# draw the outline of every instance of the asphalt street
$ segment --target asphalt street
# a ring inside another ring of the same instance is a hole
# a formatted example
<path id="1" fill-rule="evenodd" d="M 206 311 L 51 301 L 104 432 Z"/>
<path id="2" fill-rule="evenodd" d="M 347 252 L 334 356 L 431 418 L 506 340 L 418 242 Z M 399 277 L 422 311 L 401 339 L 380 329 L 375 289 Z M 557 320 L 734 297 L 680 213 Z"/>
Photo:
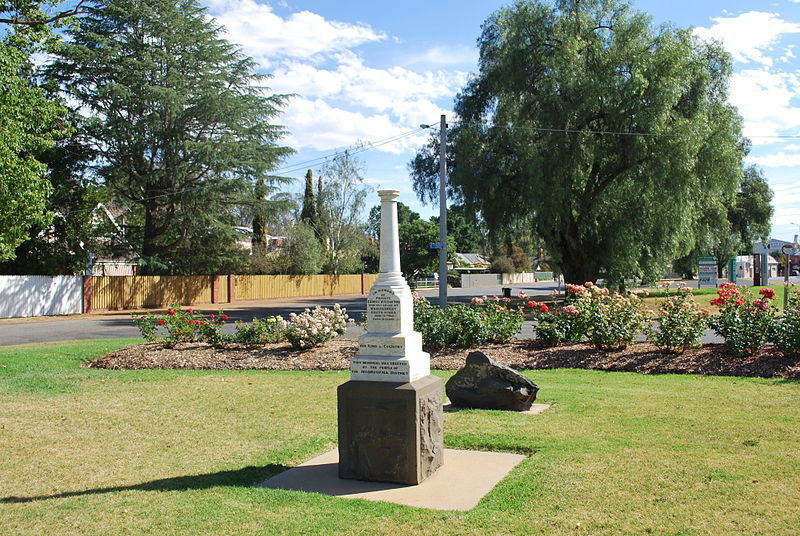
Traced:
<path id="1" fill-rule="evenodd" d="M 132 324 L 130 311 L 56 317 L 48 317 L 17 319 L 0 319 L 0 346 L 72 340 L 136 337 L 140 336 L 138 329 Z M 232 333 L 235 329 L 234 322 L 238 320 L 249 322 L 252 318 L 279 315 L 286 317 L 291 313 L 298 313 L 318 305 L 329 308 L 337 302 L 347 309 L 348 314 L 358 322 L 366 308 L 366 295 L 345 295 L 345 296 L 263 300 L 222 304 L 218 307 L 210 305 L 197 305 L 196 309 L 207 312 L 215 312 L 221 309 L 231 317 L 224 330 Z M 502 295 L 502 288 L 497 286 L 463 289 L 448 289 L 448 303 L 467 303 L 472 297 L 486 295 Z M 521 290 L 532 296 L 548 296 L 558 285 L 552 281 L 527 284 L 510 285 L 514 297 Z M 529 338 L 534 337 L 533 322 L 527 321 L 518 337 Z M 363 333 L 363 328 L 357 324 L 348 328 L 345 338 L 355 338 Z M 438 290 L 419 291 L 432 302 L 438 304 Z M 702 342 L 722 342 L 713 332 L 709 331 L 702 337 Z M 780 280 L 770 280 L 771 284 L 781 284 Z"/>
<path id="2" fill-rule="evenodd" d="M 0 320 L 0 346 L 34 343 L 107 338 L 140 337 L 139 330 L 132 324 L 130 311 L 65 316 Z M 366 295 L 345 295 L 344 296 L 301 298 L 286 300 L 278 299 L 238 302 L 218 306 L 206 304 L 194 306 L 200 311 L 211 312 L 222 310 L 231 318 L 223 331 L 234 332 L 237 319 L 248 322 L 253 318 L 280 315 L 287 317 L 291 313 L 298 313 L 315 306 L 330 307 L 337 302 L 347 309 L 348 314 L 358 322 L 366 309 Z M 448 303 L 467 303 L 475 296 L 503 294 L 500 286 L 468 289 L 448 289 Z M 530 295 L 547 295 L 556 288 L 556 284 L 551 281 L 539 283 L 512 285 L 514 296 L 522 289 Z M 349 327 L 345 338 L 355 338 L 364 332 L 358 324 Z M 419 291 L 434 303 L 438 303 L 438 289 Z M 533 337 L 532 324 L 527 322 L 520 337 Z"/>

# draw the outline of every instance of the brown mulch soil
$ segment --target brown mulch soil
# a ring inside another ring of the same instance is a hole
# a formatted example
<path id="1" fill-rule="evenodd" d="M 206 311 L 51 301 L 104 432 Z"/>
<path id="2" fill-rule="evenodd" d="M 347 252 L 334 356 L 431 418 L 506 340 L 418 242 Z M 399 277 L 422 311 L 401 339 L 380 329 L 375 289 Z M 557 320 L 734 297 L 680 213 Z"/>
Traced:
<path id="1" fill-rule="evenodd" d="M 475 350 L 483 351 L 493 359 L 516 369 L 578 368 L 611 371 L 626 371 L 650 374 L 672 373 L 685 374 L 703 374 L 800 379 L 800 361 L 785 358 L 770 346 L 755 356 L 737 357 L 727 352 L 723 344 L 706 344 L 679 354 L 672 354 L 661 351 L 650 343 L 638 343 L 617 351 L 604 351 L 585 344 L 568 344 L 545 348 L 530 340 L 516 340 L 503 344 L 490 344 L 474 348 L 452 348 L 431 352 L 431 369 L 452 370 L 461 368 L 468 353 Z M 329 342 L 322 346 L 302 351 L 293 351 L 288 344 L 275 344 L 254 348 L 236 346 L 219 349 L 200 343 L 186 343 L 173 348 L 164 348 L 158 343 L 145 343 L 120 349 L 87 363 L 89 367 L 113 369 L 260 369 L 283 370 L 346 370 L 357 349 L 357 340 L 339 340 Z"/>

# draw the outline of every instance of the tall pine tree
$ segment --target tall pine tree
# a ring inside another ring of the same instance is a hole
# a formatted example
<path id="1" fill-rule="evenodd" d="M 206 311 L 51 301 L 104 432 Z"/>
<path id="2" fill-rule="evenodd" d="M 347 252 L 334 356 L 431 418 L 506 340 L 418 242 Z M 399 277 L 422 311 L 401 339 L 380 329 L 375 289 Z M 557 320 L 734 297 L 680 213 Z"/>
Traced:
<path id="1" fill-rule="evenodd" d="M 221 37 L 221 28 L 211 21 L 196 0 L 98 0 L 80 26 L 70 31 L 71 40 L 61 51 L 50 72 L 82 107 L 91 112 L 85 119 L 85 132 L 98 154 L 97 176 L 133 209 L 126 221 L 134 223 L 129 240 L 135 245 L 142 264 L 141 273 L 184 273 L 193 269 L 181 258 L 188 251 L 197 256 L 229 258 L 236 238 L 233 229 L 232 206 L 244 195 L 252 194 L 255 182 L 276 180 L 267 173 L 291 150 L 277 145 L 285 130 L 271 123 L 287 96 L 267 95 L 260 84 L 266 77 L 255 73 L 255 62 Z M 198 264 L 208 267 L 225 266 L 229 263 L 209 258 Z"/>
<path id="2" fill-rule="evenodd" d="M 313 172 L 309 168 L 305 176 L 305 188 L 301 216 L 301 220 L 310 225 L 316 232 L 318 216 L 317 209 L 318 209 L 315 198 L 313 183 Z"/>

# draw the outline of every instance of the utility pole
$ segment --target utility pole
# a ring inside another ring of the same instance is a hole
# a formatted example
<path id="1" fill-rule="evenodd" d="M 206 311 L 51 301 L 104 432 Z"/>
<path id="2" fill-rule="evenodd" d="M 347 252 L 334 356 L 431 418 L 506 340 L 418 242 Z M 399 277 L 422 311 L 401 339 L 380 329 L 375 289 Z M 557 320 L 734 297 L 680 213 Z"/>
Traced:
<path id="1" fill-rule="evenodd" d="M 447 211 L 446 188 L 447 167 L 446 160 L 446 144 L 447 136 L 446 132 L 447 126 L 445 114 L 440 116 L 440 186 L 439 199 L 440 203 L 439 234 L 439 302 L 440 308 L 447 308 Z"/>

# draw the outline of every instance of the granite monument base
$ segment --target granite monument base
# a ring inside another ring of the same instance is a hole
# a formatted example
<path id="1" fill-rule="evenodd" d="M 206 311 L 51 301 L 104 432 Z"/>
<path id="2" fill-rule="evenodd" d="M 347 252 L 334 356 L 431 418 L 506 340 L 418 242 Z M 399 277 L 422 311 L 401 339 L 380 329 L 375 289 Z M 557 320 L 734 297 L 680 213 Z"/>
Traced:
<path id="1" fill-rule="evenodd" d="M 350 381 L 338 387 L 338 404 L 339 478 L 406 484 L 418 484 L 430 476 L 443 464 L 443 443 L 442 382 L 437 376 L 429 375 L 409 383 L 378 382 L 374 381 Z"/>

